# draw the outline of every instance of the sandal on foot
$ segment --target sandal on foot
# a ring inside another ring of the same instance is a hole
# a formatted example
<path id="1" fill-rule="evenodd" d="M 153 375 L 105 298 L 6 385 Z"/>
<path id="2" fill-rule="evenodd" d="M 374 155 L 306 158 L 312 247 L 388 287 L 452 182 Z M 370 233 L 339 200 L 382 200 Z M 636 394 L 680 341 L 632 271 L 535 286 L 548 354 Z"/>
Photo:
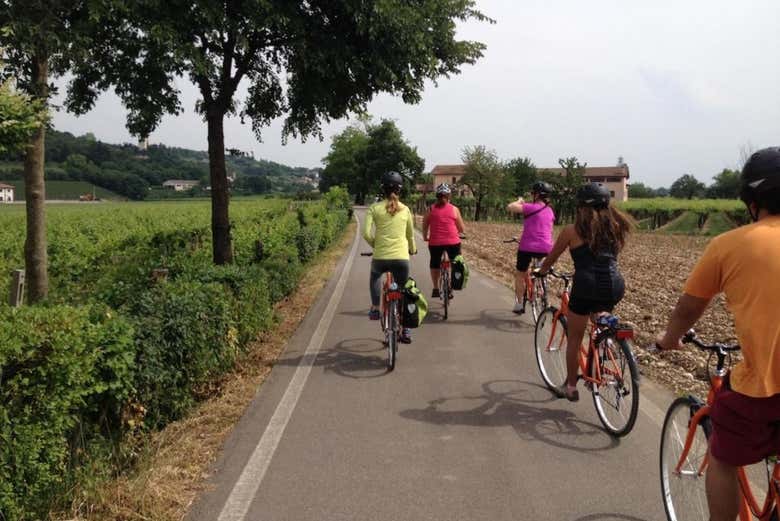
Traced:
<path id="1" fill-rule="evenodd" d="M 555 389 L 555 393 L 558 397 L 562 398 L 566 398 L 569 402 L 575 402 L 579 401 L 579 393 L 577 389 L 569 389 L 567 384 L 563 384 Z"/>

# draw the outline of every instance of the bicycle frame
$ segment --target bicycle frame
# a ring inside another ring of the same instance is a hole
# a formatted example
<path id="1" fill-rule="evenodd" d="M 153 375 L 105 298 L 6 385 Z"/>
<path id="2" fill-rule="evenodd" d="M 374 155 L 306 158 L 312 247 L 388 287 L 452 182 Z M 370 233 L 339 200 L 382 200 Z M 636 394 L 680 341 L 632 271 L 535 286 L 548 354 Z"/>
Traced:
<path id="1" fill-rule="evenodd" d="M 400 289 L 393 291 L 389 290 L 394 281 L 391 273 L 387 272 L 385 275 L 385 281 L 383 285 L 383 290 L 381 303 L 382 315 L 382 327 L 383 331 L 386 331 L 389 325 L 389 316 L 390 302 L 401 300 L 402 297 Z"/>
<path id="2" fill-rule="evenodd" d="M 581 343 L 578 361 L 582 381 L 598 386 L 604 383 L 602 371 L 622 381 L 623 375 L 611 350 L 606 350 L 607 355 L 615 369 L 607 368 L 602 368 L 599 357 L 595 356 L 596 348 L 596 338 L 603 332 L 591 316 L 589 321 L 590 331 L 587 344 Z M 565 279 L 564 289 L 561 295 L 561 307 L 556 311 L 552 324 L 552 330 L 548 344 L 546 348 L 551 351 L 553 341 L 556 335 L 556 329 L 559 324 L 559 317 L 568 315 L 569 293 L 569 280 Z M 561 336 L 560 344 L 557 349 L 565 351 L 568 347 L 564 341 L 567 337 Z M 594 365 L 591 372 L 591 363 Z M 592 372 L 594 376 L 589 376 Z"/>
<path id="3" fill-rule="evenodd" d="M 771 475 L 769 487 L 763 506 L 760 507 L 757 499 L 753 493 L 744 468 L 739 466 L 737 473 L 741 492 L 741 501 L 739 513 L 739 521 L 751 521 L 753 515 L 761 521 L 768 521 L 772 513 L 772 509 L 780 496 L 780 462 L 775 462 Z M 675 474 L 680 474 L 693 442 L 696 432 L 703 418 L 708 417 L 717 392 L 723 384 L 723 377 L 719 375 L 712 375 L 710 379 L 711 383 L 706 405 L 702 406 L 691 419 L 685 443 L 675 470 Z M 707 452 L 697 473 L 697 477 L 703 477 L 709 461 L 709 452 Z"/>
<path id="4" fill-rule="evenodd" d="M 525 271 L 525 277 L 526 297 L 528 301 L 532 301 L 534 297 L 534 288 L 533 279 L 531 273 L 536 269 L 540 268 L 543 262 L 539 259 L 532 259 L 532 265 L 530 269 Z"/>

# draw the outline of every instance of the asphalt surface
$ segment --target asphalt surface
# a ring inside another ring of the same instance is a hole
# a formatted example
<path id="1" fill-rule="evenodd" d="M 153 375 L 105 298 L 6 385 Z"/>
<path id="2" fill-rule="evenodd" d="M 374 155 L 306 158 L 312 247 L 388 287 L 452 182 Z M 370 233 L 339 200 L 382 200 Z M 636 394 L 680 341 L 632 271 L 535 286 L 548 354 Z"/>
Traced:
<path id="1" fill-rule="evenodd" d="M 211 479 L 212 490 L 196 502 L 188 520 L 443 520 L 655 521 L 664 519 L 658 475 L 658 449 L 661 421 L 672 396 L 643 379 L 641 386 L 640 413 L 634 430 L 625 438 L 615 440 L 602 430 L 589 394 L 582 387 L 578 404 L 555 398 L 543 386 L 533 354 L 533 330 L 529 320 L 510 313 L 513 298 L 510 290 L 473 271 L 466 289 L 455 294 L 448 321 L 442 321 L 440 300 L 428 298 L 430 310 L 424 326 L 414 331 L 412 345 L 401 345 L 396 370 L 387 374 L 379 324 L 367 319 L 369 259 L 358 254 L 371 249 L 360 239 L 353 244 L 224 447 Z M 412 258 L 412 275 L 429 297 L 431 286 L 426 245 L 419 240 L 420 254 Z"/>

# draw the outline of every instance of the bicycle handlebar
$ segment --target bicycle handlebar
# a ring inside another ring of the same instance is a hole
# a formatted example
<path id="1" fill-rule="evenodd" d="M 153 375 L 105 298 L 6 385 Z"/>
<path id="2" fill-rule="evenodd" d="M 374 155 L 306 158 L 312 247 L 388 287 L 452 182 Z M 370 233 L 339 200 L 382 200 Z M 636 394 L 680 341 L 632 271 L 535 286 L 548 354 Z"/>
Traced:
<path id="1" fill-rule="evenodd" d="M 682 337 L 682 342 L 685 344 L 692 344 L 696 346 L 701 350 L 726 353 L 737 351 L 741 349 L 738 344 L 728 344 L 720 343 L 706 344 L 697 337 L 695 330 L 691 329 Z"/>
<path id="2" fill-rule="evenodd" d="M 360 254 L 361 256 L 370 257 L 373 255 L 373 252 L 361 252 Z"/>

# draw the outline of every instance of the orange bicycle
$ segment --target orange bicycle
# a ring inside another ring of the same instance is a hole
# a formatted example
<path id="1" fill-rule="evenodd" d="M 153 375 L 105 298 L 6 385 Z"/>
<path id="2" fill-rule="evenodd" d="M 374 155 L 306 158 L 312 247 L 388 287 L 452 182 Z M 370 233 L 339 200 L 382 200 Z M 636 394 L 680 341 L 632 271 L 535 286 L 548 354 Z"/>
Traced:
<path id="1" fill-rule="evenodd" d="M 538 321 L 539 315 L 548 307 L 546 279 L 538 277 L 532 277 L 531 273 L 541 267 L 543 260 L 534 258 L 529 268 L 525 273 L 525 290 L 522 304 L 524 309 L 527 303 L 531 302 L 531 309 L 534 322 Z M 514 236 L 513 238 L 502 241 L 504 243 L 517 243 L 518 239 Z M 515 299 L 517 304 L 517 295 Z"/>
<path id="2" fill-rule="evenodd" d="M 596 412 L 607 432 L 618 437 L 628 434 L 633 427 L 638 413 L 639 397 L 639 373 L 630 343 L 634 336 L 632 327 L 619 323 L 618 318 L 608 313 L 591 315 L 590 329 L 587 346 L 582 344 L 579 357 L 580 377 L 591 391 Z M 542 378 L 547 386 L 555 392 L 567 381 L 566 353 L 567 347 L 567 323 L 566 319 L 572 275 L 558 273 L 551 269 L 547 275 L 563 280 L 564 286 L 561 296 L 561 307 L 548 306 L 540 315 L 535 327 L 535 350 L 537 362 Z"/>
<path id="3" fill-rule="evenodd" d="M 402 333 L 401 314 L 401 306 L 402 294 L 401 290 L 393 278 L 392 273 L 386 272 L 382 291 L 381 302 L 381 317 L 380 324 L 384 337 L 383 343 L 387 349 L 387 363 L 388 371 L 393 371 L 396 364 L 398 349 L 398 343 Z M 363 252 L 361 256 L 371 257 L 373 252 Z"/>
<path id="4" fill-rule="evenodd" d="M 683 343 L 691 343 L 703 350 L 711 352 L 710 361 L 716 356 L 715 368 L 710 373 L 710 387 L 706 403 L 696 396 L 678 397 L 668 409 L 663 426 L 660 449 L 660 470 L 663 499 L 668 520 L 673 521 L 709 520 L 709 511 L 706 497 L 704 476 L 708 463 L 708 442 L 711 432 L 710 410 L 730 365 L 730 353 L 739 350 L 740 346 L 717 343 L 708 345 L 698 339 L 691 329 L 683 338 Z M 777 501 L 780 496 L 780 464 L 776 455 L 765 460 L 767 485 L 767 493 L 762 506 L 758 501 L 751 488 L 751 484 L 743 466 L 738 469 L 738 478 L 742 495 L 739 517 L 739 521 L 749 521 L 754 517 L 762 521 L 778 521 Z"/>

